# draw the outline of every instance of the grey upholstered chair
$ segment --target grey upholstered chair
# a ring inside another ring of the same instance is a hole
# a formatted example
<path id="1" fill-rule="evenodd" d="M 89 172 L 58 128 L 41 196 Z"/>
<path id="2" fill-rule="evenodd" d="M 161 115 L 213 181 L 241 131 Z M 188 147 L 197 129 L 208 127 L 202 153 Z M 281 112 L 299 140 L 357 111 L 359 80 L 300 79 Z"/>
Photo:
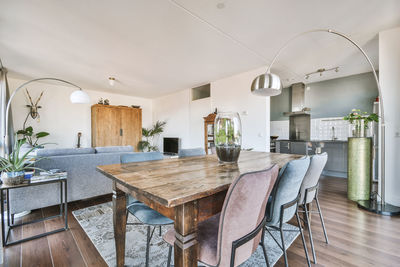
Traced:
<path id="1" fill-rule="evenodd" d="M 307 261 L 309 267 L 310 263 L 303 233 L 298 212 L 298 203 L 300 196 L 299 191 L 304 178 L 310 163 L 310 157 L 304 157 L 297 160 L 293 160 L 288 163 L 281 169 L 267 205 L 266 216 L 266 230 L 271 236 L 282 250 L 284 256 L 285 266 L 288 266 L 288 262 L 287 258 L 286 249 L 283 232 L 286 231 L 292 231 L 283 229 L 284 224 L 296 216 L 298 227 L 298 231 L 300 232 Z M 279 231 L 281 236 L 281 245 L 273 236 L 270 231 Z"/>
<path id="2" fill-rule="evenodd" d="M 328 238 L 318 199 L 318 194 L 319 180 L 322 172 L 326 164 L 328 158 L 328 154 L 326 153 L 319 154 L 312 156 L 309 168 L 306 174 L 301 187 L 300 191 L 301 195 L 300 199 L 299 204 L 306 216 L 306 222 L 309 234 L 314 264 L 316 264 L 316 258 L 314 246 L 310 224 L 310 219 L 308 215 L 315 211 L 309 211 L 307 205 L 312 203 L 315 199 L 318 211 L 316 211 L 319 215 L 325 238 L 326 243 L 328 244 Z"/>
<path id="3" fill-rule="evenodd" d="M 275 165 L 266 170 L 242 174 L 233 181 L 228 190 L 221 212 L 198 224 L 198 230 L 197 237 L 199 245 L 198 254 L 198 260 L 209 266 L 237 266 L 247 260 L 254 252 L 259 244 L 262 246 L 267 266 L 269 266 L 268 260 L 264 244 L 265 218 L 265 210 L 267 201 L 278 174 L 278 166 Z M 172 249 L 175 239 L 175 232 L 172 228 L 164 236 L 164 240 L 170 244 L 169 255 L 167 266 L 169 267 Z"/>
<path id="4" fill-rule="evenodd" d="M 202 148 L 192 148 L 190 149 L 180 149 L 178 152 L 179 159 L 180 158 L 189 157 L 198 156 L 202 156 L 206 154 L 204 149 Z"/>
<path id="5" fill-rule="evenodd" d="M 129 195 L 127 206 L 127 221 L 128 219 L 128 215 L 131 214 L 137 218 L 141 223 L 127 223 L 127 225 L 147 225 L 147 231 L 146 254 L 146 260 L 145 267 L 149 266 L 149 258 L 150 242 L 156 227 L 160 227 L 160 236 L 161 234 L 161 226 L 173 224 L 173 220 L 166 217 Z M 163 160 L 163 155 L 158 152 L 145 152 L 143 153 L 134 153 L 121 155 L 121 163 L 143 162 L 146 161 Z M 151 226 L 153 228 L 151 231 Z"/>

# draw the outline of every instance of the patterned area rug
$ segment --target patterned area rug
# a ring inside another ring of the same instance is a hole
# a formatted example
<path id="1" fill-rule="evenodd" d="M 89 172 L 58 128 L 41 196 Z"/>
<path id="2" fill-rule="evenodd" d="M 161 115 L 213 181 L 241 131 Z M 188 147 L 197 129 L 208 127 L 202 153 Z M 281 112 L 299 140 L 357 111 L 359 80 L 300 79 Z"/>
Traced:
<path id="1" fill-rule="evenodd" d="M 112 217 L 112 202 L 101 204 L 74 211 L 73 214 L 95 246 L 103 258 L 109 266 L 116 266 L 115 251 Z M 146 226 L 137 225 L 135 226 L 128 225 L 126 236 L 126 253 L 125 264 L 129 266 L 144 266 L 146 246 L 146 238 L 147 230 Z M 150 266 L 167 266 L 168 246 L 159 235 L 158 229 L 155 230 L 151 243 L 150 252 Z M 270 265 L 273 266 L 279 259 L 282 255 L 282 251 L 268 233 L 265 233 L 265 242 Z M 240 266 L 265 266 L 265 263 L 262 249 L 260 245 L 252 257 Z M 289 247 L 300 233 L 291 231 L 289 232 L 284 232 L 286 246 Z M 296 229 L 298 228 L 286 223 L 283 229 Z M 128 222 L 137 222 L 135 217 L 130 214 Z M 272 232 L 277 240 L 280 240 L 279 232 L 276 231 Z M 162 235 L 166 232 L 171 225 L 162 228 Z"/>

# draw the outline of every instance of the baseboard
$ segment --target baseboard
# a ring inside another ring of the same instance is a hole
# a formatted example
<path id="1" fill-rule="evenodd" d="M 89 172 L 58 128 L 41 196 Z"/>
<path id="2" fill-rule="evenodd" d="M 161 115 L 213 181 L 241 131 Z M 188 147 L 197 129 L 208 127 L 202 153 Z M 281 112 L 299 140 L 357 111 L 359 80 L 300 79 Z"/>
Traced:
<path id="1" fill-rule="evenodd" d="M 394 197 L 388 198 L 386 193 L 386 203 L 390 204 L 394 206 L 400 207 L 400 198 L 398 197 Z"/>
<path id="2" fill-rule="evenodd" d="M 326 176 L 330 176 L 342 178 L 347 178 L 347 172 L 343 172 L 329 171 L 324 171 L 323 170 L 322 175 Z"/>

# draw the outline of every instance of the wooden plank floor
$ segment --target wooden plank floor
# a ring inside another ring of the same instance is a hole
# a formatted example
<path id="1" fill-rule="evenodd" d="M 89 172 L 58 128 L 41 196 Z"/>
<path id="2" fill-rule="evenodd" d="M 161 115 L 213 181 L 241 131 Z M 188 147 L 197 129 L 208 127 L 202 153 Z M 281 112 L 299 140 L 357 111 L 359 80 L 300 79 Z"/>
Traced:
<path id="1" fill-rule="evenodd" d="M 330 243 L 325 245 L 322 229 L 317 215 L 313 215 L 312 226 L 318 264 L 312 266 L 400 266 L 400 217 L 389 217 L 377 215 L 360 210 L 355 204 L 346 198 L 346 179 L 327 177 L 321 179 L 320 200 Z M 112 200 L 111 195 L 84 201 L 69 203 L 69 230 L 39 239 L 8 247 L 3 252 L 4 261 L 3 266 L 106 266 L 105 262 L 73 216 L 71 211 Z M 13 237 L 18 238 L 62 227 L 63 219 L 54 219 L 51 221 L 25 226 L 13 233 Z M 289 266 L 306 266 L 304 251 L 299 237 L 288 250 Z M 57 207 L 50 207 L 44 209 L 36 210 L 22 220 L 28 220 L 57 213 Z M 310 258 L 312 257 L 308 239 L 308 234 L 306 233 Z M 282 258 L 276 266 L 284 266 Z"/>

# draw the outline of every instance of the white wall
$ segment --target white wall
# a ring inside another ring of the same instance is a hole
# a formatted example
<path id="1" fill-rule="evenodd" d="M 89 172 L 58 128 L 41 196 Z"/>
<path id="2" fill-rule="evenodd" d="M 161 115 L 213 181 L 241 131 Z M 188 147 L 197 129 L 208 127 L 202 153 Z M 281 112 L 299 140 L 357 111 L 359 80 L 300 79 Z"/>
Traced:
<path id="1" fill-rule="evenodd" d="M 218 107 L 218 111 L 232 111 L 237 112 L 241 115 L 243 137 L 242 138 L 242 148 L 252 148 L 258 151 L 264 151 L 269 150 L 269 97 L 256 97 L 250 93 L 250 86 L 253 79 L 258 75 L 265 72 L 265 68 L 255 70 L 243 73 L 219 80 L 211 82 L 211 97 L 195 101 L 191 101 L 191 89 L 183 90 L 173 94 L 155 99 L 153 103 L 153 121 L 160 120 L 167 120 L 167 126 L 164 133 L 159 140 L 159 145 L 161 145 L 163 136 L 168 137 L 177 137 L 181 138 L 181 144 L 182 148 L 198 147 L 204 147 L 204 133 L 203 118 L 213 111 Z"/>
<path id="2" fill-rule="evenodd" d="M 257 151 L 269 151 L 270 127 L 270 104 L 269 97 L 262 97 L 251 94 L 250 90 L 251 84 L 255 77 L 266 71 L 266 68 L 261 68 L 246 72 L 240 74 L 216 81 L 211 83 L 211 101 L 212 109 L 218 108 L 219 111 L 231 111 L 238 112 L 241 118 L 242 126 L 242 148 L 252 148 Z"/>
<path id="3" fill-rule="evenodd" d="M 190 132 L 189 127 L 190 115 L 189 111 L 190 95 L 190 90 L 184 90 L 173 94 L 154 99 L 153 102 L 153 121 L 155 122 L 158 120 L 167 122 L 164 132 L 160 137 L 158 144 L 161 151 L 162 151 L 162 137 L 177 137 L 181 138 L 181 147 L 190 147 Z"/>
<path id="4" fill-rule="evenodd" d="M 84 88 L 91 98 L 91 104 L 72 104 L 69 99 L 70 94 L 76 89 L 61 85 L 58 83 L 51 84 L 38 82 L 27 85 L 27 88 L 34 101 L 43 89 L 44 94 L 40 102 L 42 107 L 39 111 L 40 115 L 40 122 L 29 118 L 27 124 L 32 126 L 35 131 L 47 131 L 51 135 L 43 139 L 43 142 L 50 142 L 57 143 L 57 145 L 48 145 L 48 147 L 54 146 L 59 147 L 75 147 L 77 142 L 77 133 L 82 131 L 82 147 L 91 147 L 91 105 L 96 103 L 100 97 L 109 99 L 112 105 L 140 105 L 142 108 L 142 122 L 144 127 L 149 127 L 152 123 L 152 100 L 148 99 L 116 94 L 93 91 Z M 20 90 L 13 99 L 12 106 L 14 130 L 22 129 L 22 126 L 29 109 L 25 106 L 29 101 L 24 90 Z M 10 91 L 12 92 L 25 81 L 9 78 L 9 83 Z"/>
<path id="5" fill-rule="evenodd" d="M 382 92 L 385 116 L 386 134 L 385 136 L 386 140 L 385 150 L 386 149 L 385 158 L 386 184 L 385 182 L 386 200 L 387 202 L 400 207 L 400 166 L 399 162 L 400 156 L 400 119 L 399 121 L 400 107 L 399 103 L 400 99 L 400 28 L 396 28 L 390 30 L 384 31 L 379 34 L 379 59 L 380 81 Z"/>

